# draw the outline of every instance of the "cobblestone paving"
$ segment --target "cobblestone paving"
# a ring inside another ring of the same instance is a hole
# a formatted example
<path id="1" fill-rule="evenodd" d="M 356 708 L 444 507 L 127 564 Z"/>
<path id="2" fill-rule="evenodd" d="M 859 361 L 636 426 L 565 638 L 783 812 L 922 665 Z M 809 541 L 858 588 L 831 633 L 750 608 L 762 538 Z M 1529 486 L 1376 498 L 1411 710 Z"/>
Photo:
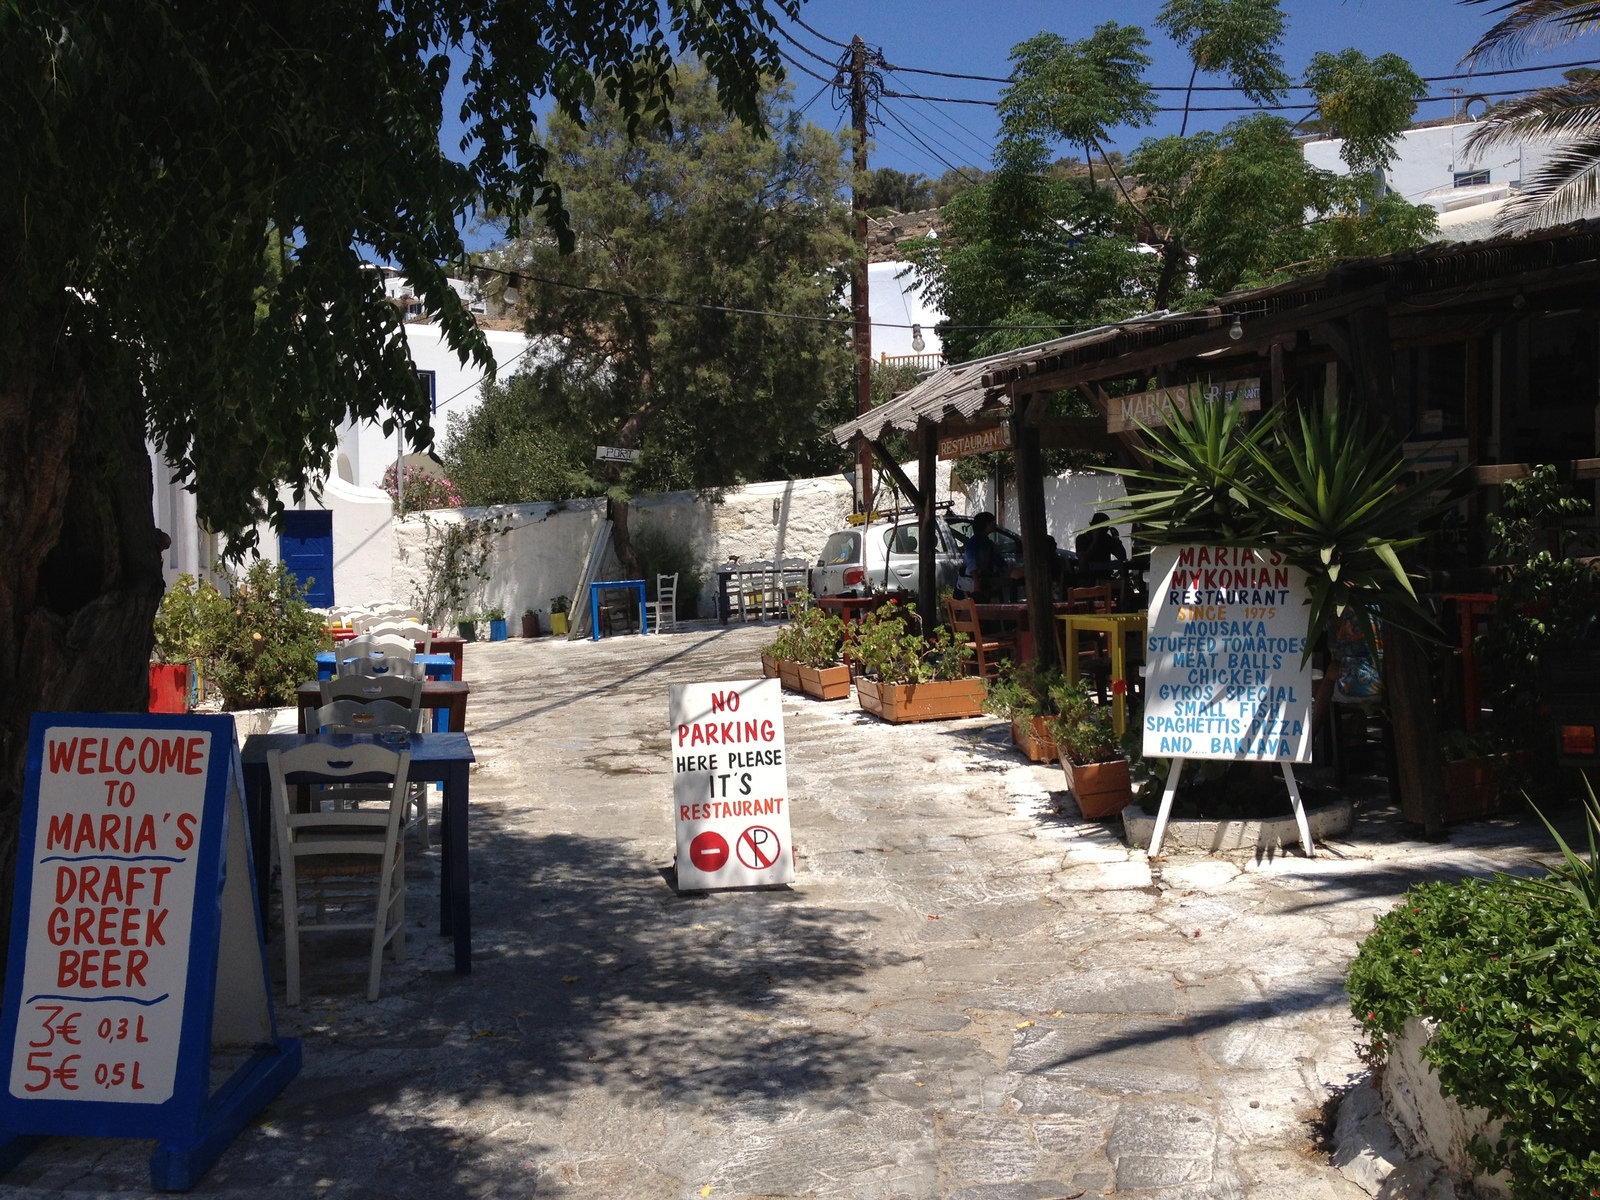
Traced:
<path id="1" fill-rule="evenodd" d="M 286 1031 L 305 1037 L 305 1071 L 240 1138 L 195 1191 L 200 1196 L 433 1197 L 827 1197 L 1034 1200 L 1085 1195 L 1312 1200 L 1364 1197 L 1312 1145 L 1322 1103 L 1358 1070 L 1341 974 L 1369 923 L 1414 879 L 1529 865 L 1535 836 L 1513 821 L 1474 827 L 1443 846 L 1357 836 L 1317 860 L 1170 858 L 1154 868 L 1104 824 L 1078 820 L 1058 769 L 1024 765 L 993 720 L 891 728 L 842 703 L 785 700 L 799 878 L 793 890 L 678 897 L 663 878 L 672 856 L 665 712 L 669 681 L 749 678 L 767 630 L 711 627 L 658 638 L 472 645 L 467 656 L 475 769 L 472 824 L 475 973 L 458 979 L 436 925 L 436 851 L 412 856 L 409 961 L 385 967 L 383 999 L 365 1003 L 360 942 L 310 944 L 304 1006 L 279 1014 Z M 8 1176 L 0 1197 L 144 1195 L 149 1143 L 52 1139 Z"/>

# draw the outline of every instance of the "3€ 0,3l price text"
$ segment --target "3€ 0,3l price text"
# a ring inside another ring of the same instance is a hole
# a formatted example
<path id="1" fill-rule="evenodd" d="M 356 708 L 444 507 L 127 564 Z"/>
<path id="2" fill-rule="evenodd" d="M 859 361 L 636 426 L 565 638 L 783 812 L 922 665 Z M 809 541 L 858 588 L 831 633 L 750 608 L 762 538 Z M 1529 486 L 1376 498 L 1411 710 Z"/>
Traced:
<path id="1" fill-rule="evenodd" d="M 26 1071 L 37 1081 L 24 1084 L 28 1092 L 39 1092 L 56 1085 L 67 1091 L 79 1091 L 91 1084 L 108 1089 L 127 1085 L 134 1090 L 143 1090 L 145 1085 L 140 1078 L 141 1064 L 138 1060 L 96 1063 L 92 1069 L 81 1065 L 83 1054 L 70 1048 L 83 1046 L 86 1038 L 91 1037 L 104 1044 L 115 1045 L 120 1043 L 143 1044 L 150 1040 L 144 1033 L 144 1016 L 102 1018 L 90 1029 L 84 1022 L 84 1014 L 61 1005 L 34 1005 L 34 1011 L 44 1016 L 39 1032 L 41 1036 L 30 1040 Z"/>

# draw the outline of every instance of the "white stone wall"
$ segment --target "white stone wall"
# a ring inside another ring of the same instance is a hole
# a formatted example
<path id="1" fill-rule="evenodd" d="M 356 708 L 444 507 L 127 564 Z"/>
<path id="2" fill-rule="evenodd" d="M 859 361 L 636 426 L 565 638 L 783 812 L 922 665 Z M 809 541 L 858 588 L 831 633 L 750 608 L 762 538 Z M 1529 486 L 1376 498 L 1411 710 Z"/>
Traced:
<path id="1" fill-rule="evenodd" d="M 1505 1174 L 1490 1176 L 1479 1174 L 1467 1146 L 1476 1134 L 1492 1142 L 1499 1136 L 1499 1121 L 1492 1122 L 1484 1109 L 1465 1109 L 1454 1099 L 1443 1094 L 1436 1074 L 1421 1054 L 1430 1034 L 1425 1022 L 1412 1017 L 1394 1042 L 1379 1082 L 1384 1111 L 1401 1145 L 1409 1155 L 1426 1154 L 1441 1163 L 1454 1184 L 1475 1186 L 1477 1195 L 1510 1197 L 1509 1179 Z"/>

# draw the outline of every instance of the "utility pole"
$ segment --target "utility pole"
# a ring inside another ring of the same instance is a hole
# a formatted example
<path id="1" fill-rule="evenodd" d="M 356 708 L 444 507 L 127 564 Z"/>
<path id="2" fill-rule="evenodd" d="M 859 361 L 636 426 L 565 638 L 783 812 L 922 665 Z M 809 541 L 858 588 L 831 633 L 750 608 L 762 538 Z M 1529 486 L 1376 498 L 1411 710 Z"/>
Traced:
<path id="1" fill-rule="evenodd" d="M 867 240 L 868 218 L 863 189 L 866 183 L 868 126 L 868 82 L 869 52 L 860 35 L 853 38 L 848 53 L 849 88 L 848 97 L 855 133 L 852 206 L 855 223 L 856 252 L 852 277 L 852 306 L 856 360 L 858 416 L 867 414 L 872 406 L 872 372 Z M 870 514 L 873 508 L 873 452 L 864 439 L 860 443 L 858 465 L 863 511 Z"/>

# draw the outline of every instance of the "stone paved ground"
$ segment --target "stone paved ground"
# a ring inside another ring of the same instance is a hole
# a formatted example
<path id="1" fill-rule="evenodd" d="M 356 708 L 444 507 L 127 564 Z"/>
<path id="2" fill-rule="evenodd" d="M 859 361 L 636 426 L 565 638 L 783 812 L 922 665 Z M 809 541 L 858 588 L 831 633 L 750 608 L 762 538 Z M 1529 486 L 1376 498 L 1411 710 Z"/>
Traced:
<path id="1" fill-rule="evenodd" d="M 303 1008 L 279 1016 L 305 1043 L 305 1071 L 230 1148 L 195 1194 L 212 1196 L 423 1197 L 940 1197 L 1001 1200 L 1097 1195 L 1315 1200 L 1365 1195 L 1328 1167 L 1311 1142 L 1318 1107 L 1358 1069 L 1340 974 L 1372 920 L 1415 878 L 1529 865 L 1534 833 L 1511 821 L 1458 832 L 1450 846 L 1354 839 L 1313 862 L 1171 858 L 1154 868 L 1103 825 L 1076 821 L 1058 770 L 1023 765 L 992 720 L 888 728 L 845 703 L 786 700 L 799 880 L 791 891 L 677 897 L 662 876 L 672 857 L 665 711 L 668 681 L 749 678 L 765 630 L 702 628 L 663 638 L 471 646 L 467 662 L 474 747 L 472 845 L 476 972 L 458 979 L 436 928 L 436 853 L 411 864 L 412 957 L 385 970 L 383 999 L 365 1003 L 360 944 L 313 943 Z M 0 1196 L 142 1196 L 149 1143 L 51 1140 L 8 1177 Z"/>

